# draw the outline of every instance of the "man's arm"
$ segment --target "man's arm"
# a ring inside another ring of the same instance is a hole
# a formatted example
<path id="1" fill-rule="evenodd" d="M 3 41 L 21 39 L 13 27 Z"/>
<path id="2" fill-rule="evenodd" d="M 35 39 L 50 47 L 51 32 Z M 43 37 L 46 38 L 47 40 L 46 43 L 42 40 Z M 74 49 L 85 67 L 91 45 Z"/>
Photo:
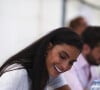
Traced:
<path id="1" fill-rule="evenodd" d="M 59 88 L 55 89 L 56 90 L 71 90 L 71 89 L 68 85 L 64 85 L 66 86 L 63 86 Z"/>

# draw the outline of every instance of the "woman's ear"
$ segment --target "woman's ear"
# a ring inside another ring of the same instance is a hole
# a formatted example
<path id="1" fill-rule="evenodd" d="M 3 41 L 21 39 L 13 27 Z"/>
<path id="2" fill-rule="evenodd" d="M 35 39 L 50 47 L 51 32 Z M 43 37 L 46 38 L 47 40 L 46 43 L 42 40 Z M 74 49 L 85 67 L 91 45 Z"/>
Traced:
<path id="1" fill-rule="evenodd" d="M 53 44 L 50 42 L 48 45 L 47 50 L 49 50 L 53 48 Z"/>
<path id="2" fill-rule="evenodd" d="M 53 47 L 53 44 L 50 42 L 47 47 L 45 55 L 46 57 L 48 53 Z"/>
<path id="3" fill-rule="evenodd" d="M 91 51 L 91 47 L 90 49 L 89 45 L 85 44 L 83 46 L 83 52 L 82 50 L 83 54 L 85 54 L 86 55 L 90 53 Z"/>

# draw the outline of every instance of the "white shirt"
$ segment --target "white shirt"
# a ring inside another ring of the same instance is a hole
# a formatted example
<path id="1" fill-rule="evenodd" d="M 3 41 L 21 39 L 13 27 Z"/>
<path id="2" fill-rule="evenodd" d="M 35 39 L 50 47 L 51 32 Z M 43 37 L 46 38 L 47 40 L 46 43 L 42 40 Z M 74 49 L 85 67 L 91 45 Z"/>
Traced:
<path id="1" fill-rule="evenodd" d="M 29 90 L 29 85 L 30 87 L 29 83 L 29 80 L 27 72 L 25 69 L 21 69 L 15 70 L 12 69 L 16 69 L 21 67 L 23 66 L 16 64 L 14 64 L 10 66 L 5 70 L 13 70 L 8 72 L 3 73 L 1 77 L 0 78 L 0 90 Z"/>
<path id="2" fill-rule="evenodd" d="M 61 74 L 55 78 L 51 77 L 50 78 L 45 89 L 46 90 L 53 90 L 57 88 L 61 87 L 65 85 L 67 85 L 67 83 L 65 79 L 63 74 Z"/>
<path id="3" fill-rule="evenodd" d="M 18 64 L 14 64 L 10 66 L 6 69 L 9 70 L 9 69 L 14 71 L 5 72 L 0 78 L 0 90 L 31 90 L 29 89 L 30 87 L 30 83 L 31 85 L 29 78 L 28 79 L 28 74 L 26 70 L 27 69 L 22 69 L 12 70 L 14 69 L 23 67 L 22 66 Z M 55 90 L 53 89 L 58 88 L 62 86 L 66 85 L 66 81 L 64 79 L 62 75 L 59 76 L 55 78 L 50 78 L 50 80 L 49 80 L 47 85 L 45 89 L 46 90 Z"/>
<path id="4" fill-rule="evenodd" d="M 91 67 L 86 60 L 82 54 L 80 54 L 77 60 L 77 62 L 75 62 L 71 69 L 71 70 L 68 71 L 64 73 L 65 79 L 67 80 L 67 84 L 71 87 L 71 90 L 91 90 L 89 89 L 91 85 L 93 80 L 98 79 L 100 79 L 100 77 L 97 71 L 96 72 L 96 67 L 93 66 Z M 91 77 L 90 81 L 89 79 L 90 75 L 89 77 L 90 74 L 91 72 Z"/>

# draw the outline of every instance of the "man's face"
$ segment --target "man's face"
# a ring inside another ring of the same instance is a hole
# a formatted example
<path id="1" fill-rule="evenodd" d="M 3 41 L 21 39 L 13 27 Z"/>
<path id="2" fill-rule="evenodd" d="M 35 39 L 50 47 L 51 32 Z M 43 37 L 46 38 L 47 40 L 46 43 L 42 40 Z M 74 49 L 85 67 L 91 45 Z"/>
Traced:
<path id="1" fill-rule="evenodd" d="M 85 19 L 84 18 L 80 20 L 80 24 L 79 28 L 81 31 L 82 33 L 84 31 L 87 26 L 87 23 Z"/>
<path id="2" fill-rule="evenodd" d="M 100 45 L 95 47 L 91 50 L 90 51 L 90 52 L 86 57 L 88 61 L 91 65 L 100 65 Z"/>

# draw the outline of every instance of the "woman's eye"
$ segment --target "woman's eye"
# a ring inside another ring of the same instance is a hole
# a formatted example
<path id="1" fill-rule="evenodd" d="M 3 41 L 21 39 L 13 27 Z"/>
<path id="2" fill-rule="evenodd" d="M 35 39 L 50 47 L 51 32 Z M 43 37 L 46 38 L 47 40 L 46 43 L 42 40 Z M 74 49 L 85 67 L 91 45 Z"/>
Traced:
<path id="1" fill-rule="evenodd" d="M 66 55 L 62 54 L 60 54 L 60 58 L 62 59 L 66 59 L 67 58 Z"/>

